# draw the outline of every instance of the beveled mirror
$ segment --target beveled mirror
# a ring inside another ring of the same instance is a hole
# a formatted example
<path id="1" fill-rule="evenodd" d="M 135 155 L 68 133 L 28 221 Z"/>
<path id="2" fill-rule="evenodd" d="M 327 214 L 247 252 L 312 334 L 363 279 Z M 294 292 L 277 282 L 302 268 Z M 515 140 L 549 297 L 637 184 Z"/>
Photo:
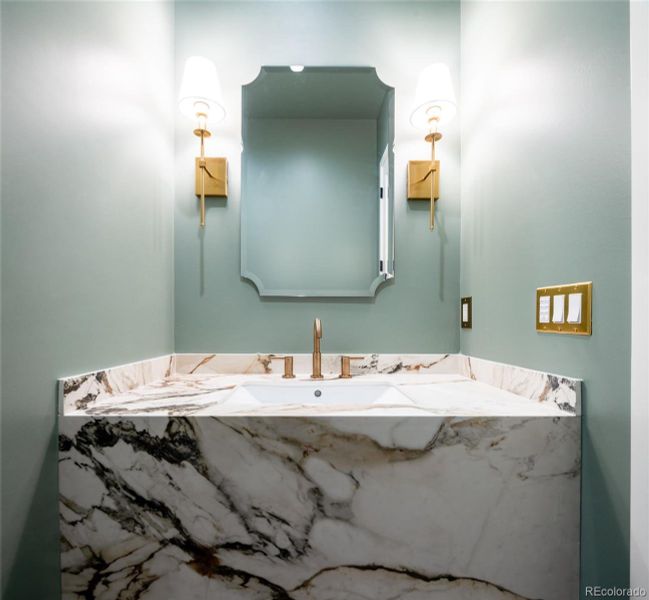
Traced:
<path id="1" fill-rule="evenodd" d="M 242 135 L 243 139 L 241 222 L 241 274 L 255 284 L 261 296 L 310 297 L 373 297 L 381 283 L 394 276 L 393 190 L 394 90 L 379 79 L 373 67 L 306 67 L 300 70 L 289 67 L 263 67 L 255 81 L 243 87 Z"/>

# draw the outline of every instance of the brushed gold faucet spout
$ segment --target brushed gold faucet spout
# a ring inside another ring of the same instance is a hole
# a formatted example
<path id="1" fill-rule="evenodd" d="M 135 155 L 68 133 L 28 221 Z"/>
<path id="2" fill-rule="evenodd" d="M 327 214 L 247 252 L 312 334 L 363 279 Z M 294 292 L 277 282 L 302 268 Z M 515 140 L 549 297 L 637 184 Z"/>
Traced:
<path id="1" fill-rule="evenodd" d="M 313 329 L 313 343 L 312 366 L 312 372 L 311 379 L 323 379 L 321 367 L 321 362 L 320 341 L 322 337 L 322 326 L 320 318 L 315 318 Z"/>

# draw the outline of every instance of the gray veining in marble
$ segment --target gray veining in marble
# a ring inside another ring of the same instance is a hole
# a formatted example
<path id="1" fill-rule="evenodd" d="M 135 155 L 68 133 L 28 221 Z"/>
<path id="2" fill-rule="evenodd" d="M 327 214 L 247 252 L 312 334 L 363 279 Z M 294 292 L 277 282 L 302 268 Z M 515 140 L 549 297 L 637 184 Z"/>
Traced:
<path id="1" fill-rule="evenodd" d="M 579 465 L 580 419 L 570 416 L 553 418 L 323 417 L 62 418 L 60 430 L 60 492 L 63 599 L 218 600 L 326 600 L 521 599 L 574 600 L 578 594 L 579 536 Z"/>
<path id="2" fill-rule="evenodd" d="M 352 380 L 338 381 L 339 355 L 323 355 L 324 382 L 309 380 L 310 355 L 295 355 L 296 380 L 281 380 L 281 365 L 269 355 L 186 354 L 169 356 L 62 379 L 59 427 L 61 559 L 63 600 L 425 600 L 572 600 L 578 596 L 579 574 L 580 432 L 580 381 L 460 355 L 367 355 L 355 366 Z M 271 403 L 252 394 L 255 385 L 271 391 L 279 401 Z M 369 401 L 363 394 L 374 385 L 389 391 Z M 322 401 L 336 389 L 347 400 Z M 314 401 L 313 385 L 326 396 Z"/>
<path id="3" fill-rule="evenodd" d="M 195 409 L 199 410 L 221 402 L 227 392 L 256 376 L 276 376 L 281 370 L 281 362 L 272 360 L 273 354 L 178 354 L 62 379 L 60 383 L 60 414 L 103 414 L 99 407 L 116 406 L 126 407 L 125 402 L 135 409 L 140 391 L 143 400 L 151 400 L 152 390 L 156 390 L 159 400 L 166 400 L 167 414 L 191 414 L 189 397 L 196 399 Z M 529 401 L 559 409 L 559 413 L 580 414 L 580 380 L 574 379 L 460 355 L 372 355 L 364 355 L 363 360 L 354 365 L 354 372 L 358 377 L 385 376 L 393 381 L 431 384 L 445 381 L 443 375 L 453 376 L 457 382 L 470 381 L 504 392 L 501 398 L 518 397 L 521 402 Z M 340 355 L 323 355 L 323 371 L 330 380 L 339 372 Z M 299 353 L 295 358 L 295 370 L 299 377 L 308 379 L 311 356 Z M 143 410 L 145 414 L 156 410 L 160 407 L 150 403 Z"/>

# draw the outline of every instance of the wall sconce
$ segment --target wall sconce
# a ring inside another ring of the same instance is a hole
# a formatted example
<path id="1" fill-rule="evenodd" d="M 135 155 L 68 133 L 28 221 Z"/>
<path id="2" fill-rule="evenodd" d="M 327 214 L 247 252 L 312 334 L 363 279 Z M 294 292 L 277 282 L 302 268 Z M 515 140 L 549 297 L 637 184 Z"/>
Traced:
<path id="1" fill-rule="evenodd" d="M 442 139 L 442 134 L 437 130 L 440 124 L 450 121 L 456 115 L 456 103 L 449 69 L 445 64 L 435 63 L 425 68 L 420 75 L 416 91 L 415 107 L 411 115 L 411 124 L 416 128 L 427 132 L 425 140 L 431 144 L 431 161 L 408 161 L 408 200 L 426 200 L 430 202 L 430 230 L 435 228 L 435 202 L 439 197 L 439 187 L 440 169 L 439 162 L 435 157 L 435 143 Z"/>
<path id="2" fill-rule="evenodd" d="M 225 116 L 225 110 L 222 102 L 220 85 L 216 68 L 213 62 L 203 57 L 195 56 L 190 58 L 186 61 L 179 95 L 179 107 L 181 112 L 188 117 L 196 120 L 197 124 L 194 134 L 200 138 L 200 157 L 195 160 L 195 185 L 196 195 L 200 197 L 200 226 L 205 227 L 205 196 L 214 196 L 227 197 L 227 158 L 205 158 L 205 138 L 211 137 L 211 132 L 207 128 L 208 119 L 215 123 L 221 121 Z"/>

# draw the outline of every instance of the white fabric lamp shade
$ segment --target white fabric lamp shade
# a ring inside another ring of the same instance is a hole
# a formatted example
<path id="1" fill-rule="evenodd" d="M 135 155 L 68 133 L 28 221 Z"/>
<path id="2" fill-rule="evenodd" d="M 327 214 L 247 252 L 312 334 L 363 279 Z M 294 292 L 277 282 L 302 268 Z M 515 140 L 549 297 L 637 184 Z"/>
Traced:
<path id="1" fill-rule="evenodd" d="M 444 63 L 436 63 L 428 66 L 421 72 L 416 90 L 414 110 L 411 115 L 411 123 L 416 129 L 426 130 L 430 128 L 429 118 L 434 115 L 439 116 L 439 123 L 448 122 L 456 115 L 456 101 L 449 69 Z"/>
<path id="2" fill-rule="evenodd" d="M 207 105 L 207 116 L 211 122 L 220 122 L 225 116 L 225 110 L 223 105 L 220 84 L 216 67 L 213 62 L 206 58 L 198 56 L 194 56 L 187 59 L 185 66 L 179 94 L 179 107 L 181 112 L 188 117 L 194 119 L 197 111 L 194 103 L 199 102 L 205 104 L 199 108 L 204 112 Z"/>

